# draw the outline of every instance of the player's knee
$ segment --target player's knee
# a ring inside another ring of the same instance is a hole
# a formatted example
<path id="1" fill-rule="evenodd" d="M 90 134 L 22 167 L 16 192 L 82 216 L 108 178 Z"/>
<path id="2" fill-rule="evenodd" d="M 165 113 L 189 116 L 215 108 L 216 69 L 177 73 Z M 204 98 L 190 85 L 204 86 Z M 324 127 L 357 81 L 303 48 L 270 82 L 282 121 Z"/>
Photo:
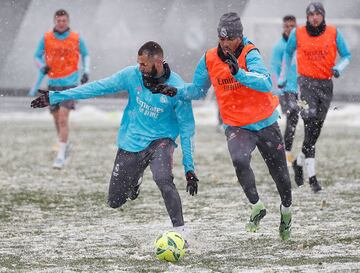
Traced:
<path id="1" fill-rule="evenodd" d="M 303 147 L 302 148 L 302 152 L 305 156 L 305 158 L 311 158 L 315 157 L 315 145 L 309 144 L 304 143 Z"/>
<path id="2" fill-rule="evenodd" d="M 287 113 L 287 117 L 290 119 L 297 119 L 298 117 L 298 110 L 294 108 L 291 108 Z"/>
<path id="3" fill-rule="evenodd" d="M 165 184 L 165 185 L 173 182 L 173 175 L 169 172 L 158 172 L 153 174 L 153 178 L 154 180 L 159 186 Z"/>
<path id="4" fill-rule="evenodd" d="M 248 156 L 239 155 L 232 158 L 233 164 L 235 168 L 242 170 L 242 169 L 246 169 L 250 167 L 250 157 Z"/>

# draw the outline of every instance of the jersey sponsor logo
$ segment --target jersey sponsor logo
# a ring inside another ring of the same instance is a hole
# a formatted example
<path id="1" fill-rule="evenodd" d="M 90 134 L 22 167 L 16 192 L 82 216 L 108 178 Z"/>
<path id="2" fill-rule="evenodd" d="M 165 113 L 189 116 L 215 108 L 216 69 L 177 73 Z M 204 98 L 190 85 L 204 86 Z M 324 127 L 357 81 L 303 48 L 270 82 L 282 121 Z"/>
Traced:
<path id="1" fill-rule="evenodd" d="M 237 81 L 235 79 L 234 77 L 222 78 L 217 77 L 217 81 L 219 85 L 222 85 L 231 84 Z"/>
<path id="2" fill-rule="evenodd" d="M 236 81 L 234 77 L 224 78 L 218 78 L 220 77 L 216 78 L 217 82 L 219 86 L 224 86 L 224 91 L 228 91 L 235 90 L 242 87 L 242 84 L 237 81 Z"/>
<path id="3" fill-rule="evenodd" d="M 312 61 L 316 61 L 323 60 L 326 58 L 329 53 L 328 47 L 324 47 L 326 48 L 322 50 L 321 49 L 317 50 L 303 50 L 304 54 L 308 60 Z"/>
<path id="4" fill-rule="evenodd" d="M 164 108 L 163 110 L 162 108 L 153 106 L 139 99 L 141 98 L 137 97 L 136 96 L 136 101 L 139 106 L 139 111 L 142 113 L 146 116 L 148 116 L 157 119 L 159 115 L 160 114 L 164 112 Z"/>

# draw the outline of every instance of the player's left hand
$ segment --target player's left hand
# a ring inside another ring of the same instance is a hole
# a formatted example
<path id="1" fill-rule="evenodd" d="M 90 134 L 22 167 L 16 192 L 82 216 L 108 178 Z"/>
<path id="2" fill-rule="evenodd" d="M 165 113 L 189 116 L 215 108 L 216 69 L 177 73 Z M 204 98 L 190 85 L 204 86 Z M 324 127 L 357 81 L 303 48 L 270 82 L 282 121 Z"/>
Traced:
<path id="1" fill-rule="evenodd" d="M 335 78 L 339 78 L 340 74 L 338 70 L 334 68 L 332 69 L 333 73 L 333 74 Z"/>
<path id="2" fill-rule="evenodd" d="M 81 84 L 84 84 L 88 82 L 89 78 L 89 74 L 88 73 L 84 73 L 82 76 L 81 80 Z"/>
<path id="3" fill-rule="evenodd" d="M 38 91 L 41 95 L 37 98 L 31 101 L 31 107 L 34 108 L 43 108 L 50 105 L 49 98 L 49 91 L 39 89 Z"/>
<path id="4" fill-rule="evenodd" d="M 198 188 L 198 183 L 197 183 L 199 180 L 196 175 L 193 171 L 188 171 L 186 174 L 187 185 L 186 188 L 186 192 L 189 192 L 190 195 L 194 196 L 194 194 L 197 194 Z"/>
<path id="5" fill-rule="evenodd" d="M 236 73 L 239 71 L 239 67 L 237 58 L 230 52 L 227 52 L 228 60 L 227 58 L 226 62 L 229 66 L 230 71 L 232 75 L 238 74 Z"/>
<path id="6" fill-rule="evenodd" d="M 159 93 L 167 96 L 174 97 L 177 93 L 177 88 L 174 87 L 167 84 L 159 84 L 155 87 L 156 88 L 150 91 L 154 94 L 159 94 Z"/>

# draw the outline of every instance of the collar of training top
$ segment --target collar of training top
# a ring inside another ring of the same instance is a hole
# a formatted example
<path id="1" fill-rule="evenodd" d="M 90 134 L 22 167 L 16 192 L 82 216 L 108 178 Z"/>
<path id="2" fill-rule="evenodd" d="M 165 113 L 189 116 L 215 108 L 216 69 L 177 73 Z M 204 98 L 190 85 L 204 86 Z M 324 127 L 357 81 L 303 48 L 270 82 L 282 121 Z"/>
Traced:
<path id="1" fill-rule="evenodd" d="M 163 64 L 164 72 L 162 76 L 158 77 L 146 76 L 142 75 L 143 81 L 144 86 L 149 89 L 153 91 L 154 91 L 156 86 L 159 84 L 165 83 L 169 78 L 171 73 L 171 71 L 169 66 L 165 61 Z"/>

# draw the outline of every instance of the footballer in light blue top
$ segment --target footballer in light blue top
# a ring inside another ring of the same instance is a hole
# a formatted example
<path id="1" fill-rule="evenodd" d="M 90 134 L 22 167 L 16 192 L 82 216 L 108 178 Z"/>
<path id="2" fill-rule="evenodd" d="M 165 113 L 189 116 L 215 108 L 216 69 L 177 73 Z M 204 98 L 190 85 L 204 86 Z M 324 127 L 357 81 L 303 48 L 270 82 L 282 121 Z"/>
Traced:
<path id="1" fill-rule="evenodd" d="M 237 81 L 246 86 L 260 92 L 271 92 L 272 86 L 271 77 L 258 50 L 251 50 L 246 57 L 246 63 L 248 71 L 241 69 L 238 72 L 234 77 Z M 192 83 L 186 83 L 184 88 L 178 89 L 178 95 L 181 99 L 186 100 L 199 99 L 205 97 L 211 85 L 210 77 L 206 66 L 205 53 L 200 60 L 196 68 Z M 258 122 L 240 127 L 253 131 L 258 131 L 275 123 L 279 117 L 279 113 L 276 109 L 271 116 Z M 242 38 L 245 45 L 251 42 L 245 37 Z M 223 124 L 226 128 L 229 125 Z"/>
<path id="2" fill-rule="evenodd" d="M 75 86 L 79 84 L 80 75 L 79 70 L 67 76 L 62 78 L 58 78 L 48 79 L 48 85 L 51 86 L 62 87 Z M 82 74 L 89 74 L 90 70 L 90 59 L 87 48 L 83 39 L 80 36 L 79 41 L 79 48 L 81 56 L 82 62 Z M 45 55 L 45 40 L 43 35 L 40 41 L 34 56 L 37 65 L 39 69 L 45 66 L 44 53 Z M 54 34 L 57 39 L 62 40 L 67 39 L 70 33 L 70 30 L 68 30 L 63 33 L 60 33 L 54 30 Z"/>
<path id="3" fill-rule="evenodd" d="M 280 96 L 283 92 L 298 93 L 297 78 L 297 72 L 296 57 L 292 58 L 291 66 L 289 72 L 287 80 L 285 85 L 280 91 L 277 87 L 277 81 L 281 82 L 285 75 L 285 54 L 287 42 L 287 37 L 283 36 L 273 48 L 270 66 L 271 68 L 271 72 L 273 76 L 273 93 Z"/>
<path id="4" fill-rule="evenodd" d="M 194 171 L 193 156 L 193 140 L 195 129 L 195 125 L 191 102 L 180 100 L 177 96 L 173 97 L 169 97 L 159 94 L 153 94 L 149 89 L 144 86 L 142 74 L 138 66 L 129 66 L 107 78 L 89 83 L 78 87 L 59 92 L 54 91 L 50 91 L 49 96 L 50 104 L 56 104 L 66 100 L 76 100 L 89 98 L 119 92 L 128 92 L 128 103 L 124 111 L 118 134 L 117 143 L 118 147 L 129 152 L 138 152 L 143 150 L 148 147 L 150 143 L 158 139 L 169 138 L 175 141 L 179 134 L 183 155 L 183 163 L 186 174 L 189 171 Z M 170 76 L 165 83 L 181 89 L 184 85 L 184 82 L 178 74 L 171 72 Z"/>

